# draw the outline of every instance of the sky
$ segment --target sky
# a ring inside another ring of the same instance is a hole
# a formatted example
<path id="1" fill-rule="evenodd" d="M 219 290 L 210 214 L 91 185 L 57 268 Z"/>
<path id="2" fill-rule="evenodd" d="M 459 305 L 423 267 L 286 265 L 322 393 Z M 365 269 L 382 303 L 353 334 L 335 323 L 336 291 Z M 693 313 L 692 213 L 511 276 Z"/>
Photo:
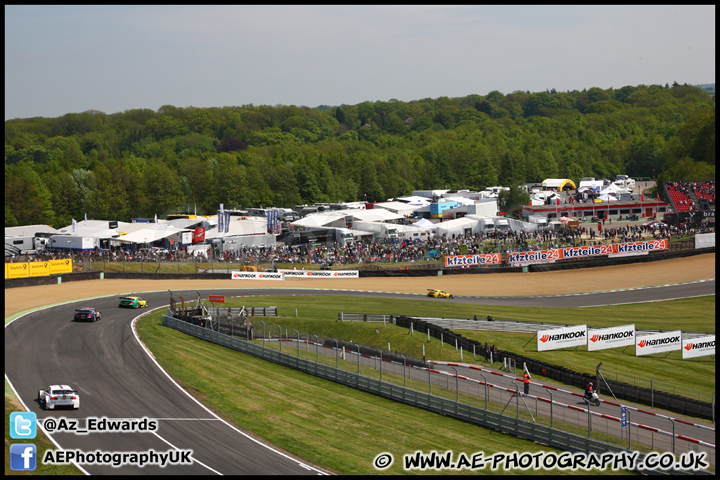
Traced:
<path id="1" fill-rule="evenodd" d="M 494 90 L 507 94 L 518 90 L 536 92 L 550 90 L 565 91 L 670 83 L 697 85 L 715 82 L 715 5 L 657 6 L 638 5 L 556 6 L 524 5 L 500 6 L 431 6 L 379 5 L 305 6 L 301 5 L 181 6 L 59 6 L 5 5 L 5 119 L 61 116 L 95 109 L 109 114 L 135 109 L 157 110 L 166 104 L 178 107 L 215 107 L 251 105 L 330 106 L 397 99 L 405 102 L 429 98 L 485 95 Z"/>

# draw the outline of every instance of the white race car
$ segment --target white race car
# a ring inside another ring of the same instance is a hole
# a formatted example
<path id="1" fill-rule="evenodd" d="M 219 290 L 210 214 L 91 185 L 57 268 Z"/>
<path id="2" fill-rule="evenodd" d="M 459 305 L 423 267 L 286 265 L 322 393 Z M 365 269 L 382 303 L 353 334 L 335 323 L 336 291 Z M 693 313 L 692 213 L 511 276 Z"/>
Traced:
<path id="1" fill-rule="evenodd" d="M 74 409 L 78 409 L 80 405 L 80 398 L 76 390 L 68 385 L 50 385 L 48 388 L 38 390 L 38 402 L 42 405 L 44 409 L 54 409 L 57 407 L 70 407 Z"/>

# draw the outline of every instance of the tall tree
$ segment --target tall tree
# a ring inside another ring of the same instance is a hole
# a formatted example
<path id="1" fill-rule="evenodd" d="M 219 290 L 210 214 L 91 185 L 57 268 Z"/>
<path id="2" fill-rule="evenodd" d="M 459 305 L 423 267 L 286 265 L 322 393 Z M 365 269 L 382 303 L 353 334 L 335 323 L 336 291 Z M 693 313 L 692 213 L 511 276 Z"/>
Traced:
<path id="1" fill-rule="evenodd" d="M 530 196 L 528 192 L 516 185 L 512 185 L 508 191 L 504 190 L 501 191 L 498 196 L 498 207 L 499 211 L 504 211 L 506 216 L 511 217 L 516 210 L 521 210 L 524 205 L 528 205 L 530 201 Z"/>

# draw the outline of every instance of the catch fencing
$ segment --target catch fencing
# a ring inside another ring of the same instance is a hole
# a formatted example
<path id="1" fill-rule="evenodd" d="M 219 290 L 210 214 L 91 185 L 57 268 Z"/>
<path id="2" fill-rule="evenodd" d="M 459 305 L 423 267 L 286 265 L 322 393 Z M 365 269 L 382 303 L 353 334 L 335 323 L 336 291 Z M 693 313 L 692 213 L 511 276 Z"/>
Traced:
<path id="1" fill-rule="evenodd" d="M 559 327 L 563 325 L 534 322 L 472 320 L 456 318 L 410 317 L 395 315 L 379 314 L 346 313 L 342 312 L 338 314 L 337 321 L 388 322 L 407 328 L 413 328 L 419 332 L 426 333 L 430 331 L 431 336 L 451 343 L 455 342 L 467 352 L 484 352 L 484 346 L 478 341 L 466 339 L 461 335 L 451 331 L 451 329 L 533 333 L 543 329 Z M 655 379 L 638 377 L 627 372 L 620 374 L 603 370 L 603 374 L 614 394 L 619 398 L 645 404 L 653 407 L 664 408 L 677 413 L 686 414 L 714 420 L 714 393 L 709 403 L 700 399 L 701 393 L 679 388 Z M 594 378 L 587 374 L 583 374 L 558 366 L 538 361 L 506 351 L 498 351 L 498 356 L 506 358 L 507 362 L 512 365 L 526 363 L 531 373 L 541 374 L 553 379 L 581 388 Z M 708 334 L 693 332 L 683 332 L 684 336 L 702 336 Z M 645 334 L 654 332 L 650 330 L 638 330 L 637 333 Z"/>
<path id="2" fill-rule="evenodd" d="M 656 391 L 622 382 L 605 379 L 616 397 L 630 401 L 665 409 L 673 412 L 696 417 L 714 420 L 714 403 L 705 402 L 664 392 Z M 541 375 L 580 389 L 584 389 L 588 382 L 596 380 L 595 376 L 581 373 L 559 366 L 544 362 L 512 352 L 499 350 L 498 355 L 518 365 L 525 364 L 531 374 Z M 465 352 L 481 351 L 481 345 L 479 341 L 469 339 L 449 329 L 415 317 L 397 316 L 395 320 L 396 325 L 406 328 L 413 328 L 416 332 L 427 333 L 434 337 L 463 348 Z"/>
<path id="3" fill-rule="evenodd" d="M 296 356 L 269 348 L 196 325 L 183 319 L 163 315 L 163 324 L 174 329 L 201 339 L 287 367 L 376 395 L 473 424 L 551 446 L 564 451 L 604 453 L 629 451 L 620 447 L 538 424 L 507 416 L 477 407 L 460 403 L 386 382 L 325 365 Z M 681 470 L 649 470 L 642 473 L 665 473 L 670 474 L 707 473 Z M 636 452 L 642 460 L 645 454 Z"/>
<path id="4" fill-rule="evenodd" d="M 232 315 L 236 316 L 244 314 L 248 316 L 271 316 L 278 317 L 278 309 L 275 305 L 269 307 L 206 307 L 207 314 L 214 317 L 218 317 L 224 315 Z"/>

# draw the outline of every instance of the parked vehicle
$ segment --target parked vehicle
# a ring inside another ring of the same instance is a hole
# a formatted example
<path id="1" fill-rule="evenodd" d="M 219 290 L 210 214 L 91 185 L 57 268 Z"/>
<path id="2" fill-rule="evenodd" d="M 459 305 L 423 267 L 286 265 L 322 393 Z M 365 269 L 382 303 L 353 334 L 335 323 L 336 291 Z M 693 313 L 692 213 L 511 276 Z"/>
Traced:
<path id="1" fill-rule="evenodd" d="M 99 246 L 95 237 L 85 237 L 70 235 L 52 235 L 50 238 L 51 242 L 49 247 L 55 249 L 60 249 L 76 251 L 89 251 Z"/>
<path id="2" fill-rule="evenodd" d="M 381 222 L 359 221 L 355 221 L 353 224 L 353 228 L 355 229 L 372 233 L 375 240 L 388 240 L 390 241 L 398 239 L 398 230 L 396 225 Z"/>
<path id="3" fill-rule="evenodd" d="M 341 246 L 349 246 L 354 244 L 354 235 L 352 231 L 346 228 L 337 228 L 335 231 L 336 235 L 335 236 L 335 241 Z"/>
<path id="4" fill-rule="evenodd" d="M 481 231 L 486 235 L 493 233 L 496 231 L 496 227 L 494 222 L 493 219 L 489 218 L 483 218 L 481 219 L 480 220 L 480 231 Z"/>

